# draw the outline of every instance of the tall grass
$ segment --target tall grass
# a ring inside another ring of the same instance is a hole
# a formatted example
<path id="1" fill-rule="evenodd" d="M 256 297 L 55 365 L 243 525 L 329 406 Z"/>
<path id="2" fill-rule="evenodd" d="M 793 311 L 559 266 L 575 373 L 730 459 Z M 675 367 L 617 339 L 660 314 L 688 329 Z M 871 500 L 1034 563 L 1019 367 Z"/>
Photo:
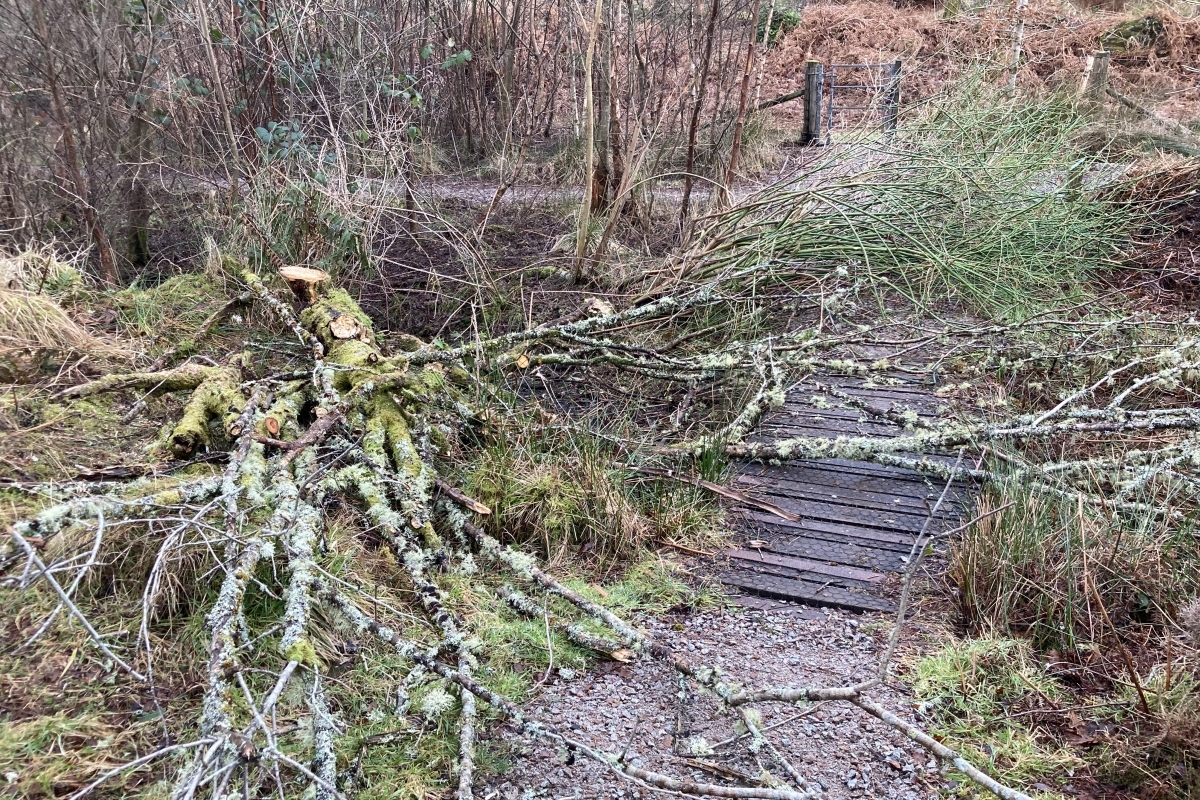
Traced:
<path id="1" fill-rule="evenodd" d="M 1022 637 L 1022 647 L 1043 650 L 1059 665 L 1057 686 L 1074 690 L 1075 698 L 1059 700 L 1043 686 L 1038 689 L 1047 706 L 1037 713 L 1079 732 L 1088 730 L 1084 723 L 1061 712 L 1064 706 L 1082 708 L 1083 719 L 1102 719 L 1096 728 L 1106 730 L 1101 747 L 1080 751 L 1094 775 L 1140 790 L 1143 796 L 1190 798 L 1200 791 L 1200 700 L 1200 660 L 1195 643 L 1178 635 L 1177 619 L 1200 590 L 1200 542 L 1194 523 L 1151 514 L 1118 513 L 1008 483 L 990 488 L 981 499 L 983 513 L 999 509 L 970 527 L 952 548 L 948 574 L 970 628 L 984 637 Z"/>
<path id="2" fill-rule="evenodd" d="M 981 514 L 1007 505 L 971 526 L 952 547 L 948 579 L 957 587 L 964 618 L 977 630 L 996 635 L 1023 635 L 1039 648 L 1074 650 L 1109 640 L 1115 635 L 1137 638 L 1139 626 L 1157 626 L 1172 618 L 1184 602 L 1200 590 L 1200 542 L 1192 525 L 1150 515 L 1116 514 L 1069 499 L 1012 485 L 991 488 L 980 500 Z"/>
<path id="3" fill-rule="evenodd" d="M 1054 742 L 1044 731 L 1027 729 L 1011 716 L 1034 709 L 1047 702 L 1068 703 L 1068 693 L 1051 678 L 1028 642 L 1014 639 L 985 637 L 964 642 L 953 641 L 910 664 L 907 676 L 915 695 L 921 700 L 920 711 L 934 719 L 938 736 L 948 738 L 1012 782 L 1028 783 L 1041 779 L 1051 779 L 1080 764 L 1080 759 Z"/>
<path id="4" fill-rule="evenodd" d="M 553 565 L 590 566 L 602 572 L 635 561 L 652 545 L 670 543 L 705 548 L 722 539 L 720 507 L 707 492 L 682 482 L 651 480 L 622 467 L 627 455 L 606 435 L 566 426 L 554 431 L 532 418 L 537 414 L 527 407 L 514 409 L 513 416 L 493 429 L 465 471 L 464 489 L 491 509 L 483 524 L 490 533 L 505 540 L 531 545 Z"/>
<path id="5" fill-rule="evenodd" d="M 977 76 L 961 82 L 911 116 L 893 139 L 868 139 L 837 146 L 806 169 L 753 195 L 725 214 L 711 218 L 684 255 L 685 273 L 698 279 L 758 265 L 764 272 L 785 275 L 841 267 L 882 287 L 895 287 L 916 301 L 954 300 L 996 317 L 1020 317 L 1047 304 L 1082 296 L 1089 277 L 1113 264 L 1138 217 L 1130 206 L 1100 197 L 1093 191 L 1099 161 L 1073 143 L 1086 122 L 1067 94 L 1013 98 L 998 93 Z"/>

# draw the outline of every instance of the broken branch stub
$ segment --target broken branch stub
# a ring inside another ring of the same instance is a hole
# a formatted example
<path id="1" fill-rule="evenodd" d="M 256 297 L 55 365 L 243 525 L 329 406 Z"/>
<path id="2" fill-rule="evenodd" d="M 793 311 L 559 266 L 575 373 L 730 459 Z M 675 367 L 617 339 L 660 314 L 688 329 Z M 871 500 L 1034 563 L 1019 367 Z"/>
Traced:
<path id="1" fill-rule="evenodd" d="M 321 270 L 295 266 L 287 266 L 279 269 L 280 276 L 284 278 L 298 301 L 305 305 L 311 304 L 316 301 L 322 286 L 328 282 L 330 278 L 329 274 Z"/>

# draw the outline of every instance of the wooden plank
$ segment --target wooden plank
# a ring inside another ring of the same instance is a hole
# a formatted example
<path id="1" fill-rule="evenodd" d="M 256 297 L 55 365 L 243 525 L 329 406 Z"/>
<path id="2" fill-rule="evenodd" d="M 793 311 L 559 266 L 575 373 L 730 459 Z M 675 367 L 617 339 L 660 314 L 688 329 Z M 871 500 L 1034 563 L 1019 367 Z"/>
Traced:
<path id="1" fill-rule="evenodd" d="M 858 610 L 893 610 L 892 600 L 879 594 L 891 590 L 885 574 L 904 572 L 916 536 L 927 524 L 932 531 L 944 530 L 967 515 L 972 498 L 967 486 L 952 486 L 936 518 L 929 520 L 930 510 L 942 492 L 945 482 L 907 469 L 839 459 L 787 461 L 777 465 L 744 463 L 732 481 L 740 490 L 761 497 L 800 517 L 797 521 L 786 520 L 750 507 L 736 510 L 743 531 L 762 540 L 754 549 L 743 547 L 725 552 L 727 568 L 720 580 L 758 595 Z M 802 382 L 792 387 L 783 408 L 771 413 L 749 440 L 761 442 L 793 437 L 833 438 L 840 436 L 891 438 L 912 432 L 848 404 L 818 388 Z M 948 405 L 931 394 L 929 385 L 865 386 L 864 379 L 852 376 L 825 377 L 819 380 L 880 410 L 913 411 L 925 419 L 936 418 Z M 924 457 L 953 465 L 955 457 L 912 453 L 912 457 Z M 816 408 L 809 400 L 818 394 L 828 398 L 831 408 Z"/>
<path id="2" fill-rule="evenodd" d="M 902 477 L 875 475 L 814 468 L 807 465 L 796 464 L 781 468 L 775 468 L 769 471 L 742 472 L 731 481 L 744 491 L 752 491 L 778 480 L 807 487 L 813 492 L 826 491 L 834 494 L 839 490 L 850 492 L 866 492 L 882 497 L 918 497 L 925 493 L 937 493 L 931 483 L 919 479 L 913 480 Z"/>
<path id="3" fill-rule="evenodd" d="M 763 528 L 793 537 L 816 536 L 829 541 L 844 540 L 870 542 L 872 546 L 900 550 L 910 547 L 915 534 L 850 524 L 840 521 L 807 517 L 798 522 L 787 520 L 753 509 L 739 509 L 738 515 L 757 524 Z"/>
<path id="4" fill-rule="evenodd" d="M 769 532 L 758 532 L 766 538 L 757 541 L 766 541 L 770 550 L 778 554 L 819 561 L 836 563 L 884 573 L 903 571 L 906 559 L 911 552 L 911 545 L 905 547 L 889 546 L 863 539 L 852 539 L 848 537 L 825 537 L 818 535 L 772 537 Z"/>
<path id="5" fill-rule="evenodd" d="M 759 574 L 738 570 L 731 570 L 720 575 L 721 582 L 761 596 L 790 600 L 820 607 L 838 607 L 853 611 L 895 611 L 895 606 L 891 601 L 868 593 L 820 583 Z"/>
<path id="6" fill-rule="evenodd" d="M 883 513 L 898 509 L 904 509 L 909 513 L 927 515 L 942 491 L 932 491 L 922 485 L 910 485 L 908 492 L 890 486 L 886 493 L 863 488 L 855 481 L 840 483 L 819 484 L 811 482 L 783 479 L 773 482 L 757 479 L 735 482 L 735 486 L 748 496 L 766 499 L 779 496 L 838 504 L 849 504 Z M 952 487 L 942 505 L 942 511 L 951 516 L 962 515 L 971 504 L 968 496 Z"/>
<path id="7" fill-rule="evenodd" d="M 914 513 L 910 510 L 895 509 L 890 512 L 878 512 L 874 510 L 858 508 L 852 505 L 776 496 L 772 496 L 772 501 L 786 511 L 806 519 L 815 519 L 841 522 L 888 532 L 915 534 L 924 526 L 927 513 Z"/>
<path id="8" fill-rule="evenodd" d="M 810 538 L 791 540 L 777 544 L 773 550 L 784 555 L 813 560 L 831 560 L 843 565 L 884 573 L 895 573 L 904 571 L 907 556 L 910 550 L 895 551 L 871 547 L 847 541 L 831 542 Z"/>
<path id="9" fill-rule="evenodd" d="M 756 429 L 756 435 L 766 438 L 835 438 L 839 436 L 854 437 L 893 438 L 904 433 L 902 428 L 884 423 L 865 421 L 794 416 L 766 421 Z"/>
<path id="10" fill-rule="evenodd" d="M 842 578 L 872 584 L 880 583 L 885 579 L 886 575 L 870 570 L 844 566 L 779 554 L 766 550 L 754 550 L 734 549 L 720 552 L 719 555 L 744 561 L 786 567 L 799 571 L 823 574 L 833 578 Z"/>
<path id="11" fill-rule="evenodd" d="M 914 412 L 919 418 L 929 422 L 942 418 L 949 410 L 946 403 L 929 401 L 927 397 L 914 394 L 897 393 L 884 396 L 869 391 L 858 391 L 842 387 L 839 391 L 852 400 L 841 400 L 831 397 L 829 403 L 841 403 L 841 408 L 854 409 L 857 401 L 879 412 L 890 412 L 895 413 Z M 858 414 L 872 416 L 868 411 L 858 408 Z M 785 402 L 784 408 L 790 408 Z M 805 404 L 811 406 L 810 402 Z"/>
<path id="12" fill-rule="evenodd" d="M 754 496 L 771 497 L 784 497 L 852 505 L 883 512 L 893 509 L 904 509 L 911 513 L 926 515 L 940 493 L 914 484 L 908 484 L 908 493 L 891 487 L 889 491 L 871 491 L 853 481 L 841 484 L 823 485 L 801 480 L 795 480 L 785 471 L 771 482 L 760 482 L 756 485 L 738 482 L 743 490 Z M 956 498 L 949 496 L 946 501 L 957 502 Z"/>

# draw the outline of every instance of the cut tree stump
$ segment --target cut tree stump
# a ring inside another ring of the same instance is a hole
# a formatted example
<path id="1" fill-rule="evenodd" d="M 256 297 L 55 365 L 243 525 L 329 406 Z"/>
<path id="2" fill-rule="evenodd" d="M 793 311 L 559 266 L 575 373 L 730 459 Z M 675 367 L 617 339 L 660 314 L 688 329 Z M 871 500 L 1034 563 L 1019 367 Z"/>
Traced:
<path id="1" fill-rule="evenodd" d="M 321 270 L 295 266 L 286 266 L 279 269 L 279 274 L 286 282 L 298 301 L 305 305 L 316 302 L 321 287 L 329 281 L 331 275 Z"/>
<path id="2" fill-rule="evenodd" d="M 737 533 L 735 546 L 716 555 L 713 571 L 723 584 L 745 593 L 775 599 L 855 611 L 895 611 L 901 577 L 915 541 L 945 485 L 915 471 L 863 462 L 830 459 L 789 461 L 778 465 L 748 462 L 739 464 L 732 487 L 750 496 L 773 504 L 800 519 L 793 521 L 749 505 L 736 504 L 732 515 Z M 767 441 L 792 436 L 897 436 L 903 429 L 845 404 L 808 383 L 791 389 L 784 406 L 767 416 L 751 440 Z M 819 381 L 882 411 L 912 412 L 924 419 L 936 418 L 941 404 L 927 385 L 872 386 L 860 379 L 822 377 Z M 962 523 L 974 505 L 970 486 L 953 484 L 939 513 L 930 523 L 929 532 L 943 531 Z M 817 408 L 812 399 L 815 394 L 825 398 Z"/>

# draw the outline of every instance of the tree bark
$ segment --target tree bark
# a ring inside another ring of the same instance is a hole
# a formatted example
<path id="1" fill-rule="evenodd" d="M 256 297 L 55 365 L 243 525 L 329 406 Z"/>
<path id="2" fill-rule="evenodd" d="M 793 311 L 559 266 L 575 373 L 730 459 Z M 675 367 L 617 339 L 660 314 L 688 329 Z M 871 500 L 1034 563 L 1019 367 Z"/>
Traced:
<path id="1" fill-rule="evenodd" d="M 577 284 L 582 281 L 591 211 L 595 198 L 594 172 L 595 168 L 595 135 L 596 119 L 592 81 L 592 76 L 596 43 L 601 25 L 603 0 L 596 0 L 592 24 L 588 32 L 588 43 L 585 57 L 584 74 L 584 93 L 585 127 L 584 137 L 585 155 L 585 194 L 580 207 L 577 231 L 576 251 L 573 269 L 573 281 Z M 582 28 L 584 20 L 580 13 L 580 22 Z"/>
<path id="2" fill-rule="evenodd" d="M 74 195 L 99 259 L 100 278 L 107 283 L 114 284 L 119 281 L 119 273 L 111 245 L 96 209 L 90 204 L 88 183 L 82 167 L 73 129 L 63 98 L 58 76 L 53 59 L 53 50 L 43 6 L 40 2 L 33 8 L 39 29 L 38 36 L 44 49 L 44 72 L 51 98 L 54 117 L 59 124 L 62 135 L 65 166 L 73 186 Z"/>
<path id="3" fill-rule="evenodd" d="M 704 103 L 712 52 L 716 21 L 719 13 L 720 0 L 712 0 L 711 11 L 705 35 L 705 47 L 698 79 L 696 99 L 688 129 L 687 153 L 684 171 L 684 182 L 679 221 L 680 229 L 685 235 L 689 220 L 690 202 L 695 164 L 697 139 L 700 120 Z"/>
<path id="4" fill-rule="evenodd" d="M 749 105 L 750 89 L 756 53 L 756 38 L 752 27 L 748 46 L 746 62 L 741 84 L 738 115 L 735 126 L 728 165 L 724 180 L 718 190 L 718 208 L 727 208 L 730 200 L 730 190 L 738 165 L 744 128 Z M 754 0 L 752 19 L 757 20 L 760 12 L 760 0 Z"/>

